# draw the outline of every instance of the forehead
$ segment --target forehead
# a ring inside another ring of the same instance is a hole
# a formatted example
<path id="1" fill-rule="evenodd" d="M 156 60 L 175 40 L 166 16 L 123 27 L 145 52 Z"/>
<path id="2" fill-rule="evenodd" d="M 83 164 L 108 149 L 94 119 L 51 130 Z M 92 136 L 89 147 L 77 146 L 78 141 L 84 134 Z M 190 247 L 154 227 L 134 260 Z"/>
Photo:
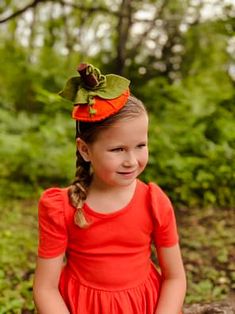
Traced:
<path id="1" fill-rule="evenodd" d="M 136 117 L 120 120 L 116 122 L 111 126 L 103 130 L 98 134 L 96 142 L 99 141 L 108 142 L 134 140 L 138 141 L 145 140 L 147 139 L 148 129 L 148 117 L 146 113 L 142 113 L 142 114 Z"/>

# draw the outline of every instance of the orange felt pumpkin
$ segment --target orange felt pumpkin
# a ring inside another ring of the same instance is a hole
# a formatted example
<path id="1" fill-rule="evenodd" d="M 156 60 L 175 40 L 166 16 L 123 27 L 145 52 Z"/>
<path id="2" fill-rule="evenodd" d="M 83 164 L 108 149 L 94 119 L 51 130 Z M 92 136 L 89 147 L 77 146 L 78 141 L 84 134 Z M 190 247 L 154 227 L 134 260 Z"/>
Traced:
<path id="1" fill-rule="evenodd" d="M 119 97 L 112 99 L 104 99 L 97 96 L 93 98 L 94 103 L 92 105 L 92 110 L 94 110 L 95 114 L 91 114 L 89 109 L 90 106 L 86 104 L 81 104 L 75 105 L 72 113 L 72 117 L 77 120 L 82 121 L 90 122 L 95 121 L 100 121 L 117 112 L 126 104 L 128 97 L 130 93 L 129 89 L 126 89 Z"/>

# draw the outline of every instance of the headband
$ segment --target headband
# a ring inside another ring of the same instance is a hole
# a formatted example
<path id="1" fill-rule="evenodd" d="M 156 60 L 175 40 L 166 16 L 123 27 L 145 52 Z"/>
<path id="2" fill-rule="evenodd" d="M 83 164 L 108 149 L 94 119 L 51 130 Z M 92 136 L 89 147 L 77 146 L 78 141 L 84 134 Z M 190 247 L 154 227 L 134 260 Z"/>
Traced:
<path id="1" fill-rule="evenodd" d="M 65 88 L 58 94 L 62 97 L 74 103 L 74 107 L 72 112 L 72 116 L 75 120 L 88 122 L 99 121 L 104 119 L 117 112 L 125 105 L 130 94 L 129 87 L 130 81 L 124 77 L 113 74 L 102 75 L 99 69 L 90 64 L 81 63 L 77 70 L 80 76 L 72 77 L 66 82 Z"/>

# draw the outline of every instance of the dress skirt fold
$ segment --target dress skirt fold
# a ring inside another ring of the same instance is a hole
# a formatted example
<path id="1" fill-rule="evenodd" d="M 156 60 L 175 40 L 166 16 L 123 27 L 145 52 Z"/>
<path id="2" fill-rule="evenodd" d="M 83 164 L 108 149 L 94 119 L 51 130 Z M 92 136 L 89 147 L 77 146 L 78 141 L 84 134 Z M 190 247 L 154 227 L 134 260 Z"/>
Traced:
<path id="1" fill-rule="evenodd" d="M 68 276 L 66 268 L 62 273 L 60 281 L 60 292 L 68 307 L 70 312 L 74 314 L 109 314 L 113 313 L 118 314 L 145 314 L 154 313 L 157 303 L 158 295 L 160 291 L 160 286 L 161 278 L 154 266 L 152 264 L 150 272 L 145 280 L 137 286 L 121 290 L 106 290 L 94 288 L 80 283 L 79 280 L 72 276 Z"/>

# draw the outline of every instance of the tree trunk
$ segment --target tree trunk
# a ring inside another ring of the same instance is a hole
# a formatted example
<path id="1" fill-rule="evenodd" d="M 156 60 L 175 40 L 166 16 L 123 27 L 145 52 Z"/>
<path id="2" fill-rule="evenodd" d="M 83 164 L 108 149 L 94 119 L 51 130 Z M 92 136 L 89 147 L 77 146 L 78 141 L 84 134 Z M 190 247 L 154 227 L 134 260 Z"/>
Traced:
<path id="1" fill-rule="evenodd" d="M 120 8 L 120 16 L 118 21 L 117 30 L 118 35 L 117 46 L 116 70 L 116 73 L 121 74 L 119 75 L 123 74 L 124 66 L 125 66 L 126 52 L 126 45 L 128 40 L 129 32 L 132 23 L 131 8 L 131 0 L 122 0 L 122 2 Z"/>

